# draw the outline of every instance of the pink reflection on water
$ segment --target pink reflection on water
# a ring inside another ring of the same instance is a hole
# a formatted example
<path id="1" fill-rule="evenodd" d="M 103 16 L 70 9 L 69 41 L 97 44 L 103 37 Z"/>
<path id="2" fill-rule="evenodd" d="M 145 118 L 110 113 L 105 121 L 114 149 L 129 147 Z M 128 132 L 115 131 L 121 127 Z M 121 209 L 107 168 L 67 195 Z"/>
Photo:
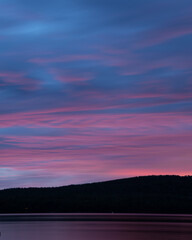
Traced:
<path id="1" fill-rule="evenodd" d="M 32 221 L 26 222 L 20 221 L 18 222 L 2 222 L 1 225 L 2 238 L 6 240 L 12 240 L 10 239 L 19 240 L 23 239 L 34 240 L 52 240 L 54 239 L 59 240 L 63 239 L 70 240 L 104 240 L 108 239 L 113 240 L 168 240 L 176 239 L 185 240 L 192 240 L 192 223 L 188 223 L 158 222 L 130 222 L 90 221 Z"/>

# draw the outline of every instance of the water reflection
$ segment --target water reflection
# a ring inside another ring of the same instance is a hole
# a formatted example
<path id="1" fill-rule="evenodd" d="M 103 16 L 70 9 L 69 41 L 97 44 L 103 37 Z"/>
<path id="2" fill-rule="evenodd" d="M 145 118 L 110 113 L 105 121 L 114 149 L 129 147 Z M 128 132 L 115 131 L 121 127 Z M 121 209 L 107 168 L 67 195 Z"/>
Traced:
<path id="1" fill-rule="evenodd" d="M 2 233 L 1 239 L 8 240 L 74 240 L 140 240 L 192 240 L 192 223 L 167 223 L 123 222 L 64 222 L 60 221 L 46 222 L 40 222 L 4 222 L 0 224 L 1 233 Z"/>

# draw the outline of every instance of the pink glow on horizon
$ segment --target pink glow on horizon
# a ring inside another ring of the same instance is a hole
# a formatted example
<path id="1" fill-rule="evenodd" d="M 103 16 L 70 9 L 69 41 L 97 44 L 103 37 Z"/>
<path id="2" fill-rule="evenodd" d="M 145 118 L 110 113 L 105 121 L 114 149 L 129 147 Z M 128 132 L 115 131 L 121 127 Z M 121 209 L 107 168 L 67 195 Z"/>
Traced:
<path id="1" fill-rule="evenodd" d="M 133 136 L 113 135 L 104 133 L 102 134 L 85 136 L 75 135 L 59 137 L 16 137 L 12 136 L 5 139 L 5 143 L 12 145 L 12 152 L 7 149 L 1 150 L 1 166 L 15 166 L 15 168 L 24 170 L 35 169 L 41 169 L 44 171 L 52 171 L 55 175 L 70 171 L 74 171 L 78 173 L 95 171 L 100 172 L 104 171 L 109 172 L 112 176 L 114 171 L 120 172 L 126 170 L 129 176 L 131 171 L 133 174 L 137 174 L 133 170 L 137 164 L 144 170 L 146 167 L 146 174 L 157 172 L 160 174 L 168 172 L 176 172 L 183 175 L 184 173 L 188 174 L 188 163 L 191 158 L 191 147 L 192 138 L 190 133 L 180 134 L 165 134 L 150 136 Z M 105 158 L 110 159 L 109 163 L 107 160 L 103 161 Z M 182 163 L 180 160 L 182 157 Z"/>

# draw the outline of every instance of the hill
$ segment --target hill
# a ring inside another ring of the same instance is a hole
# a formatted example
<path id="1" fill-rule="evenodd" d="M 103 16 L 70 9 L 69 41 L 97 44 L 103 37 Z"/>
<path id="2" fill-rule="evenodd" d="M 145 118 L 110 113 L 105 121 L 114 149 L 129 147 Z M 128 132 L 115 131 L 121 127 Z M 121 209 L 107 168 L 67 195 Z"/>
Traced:
<path id="1" fill-rule="evenodd" d="M 85 212 L 106 213 L 116 212 L 121 213 L 192 213 L 192 176 L 187 176 L 183 177 L 177 176 L 147 176 L 143 177 L 137 177 L 96 183 L 49 188 L 20 188 L 0 190 L 0 213 L 52 213 L 67 213 L 72 212 L 81 213 Z"/>

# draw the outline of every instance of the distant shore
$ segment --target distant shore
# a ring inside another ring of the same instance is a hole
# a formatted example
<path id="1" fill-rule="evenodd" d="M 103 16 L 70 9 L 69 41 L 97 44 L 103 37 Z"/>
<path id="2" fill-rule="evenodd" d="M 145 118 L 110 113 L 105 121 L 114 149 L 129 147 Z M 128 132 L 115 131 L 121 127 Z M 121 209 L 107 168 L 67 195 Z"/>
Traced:
<path id="1" fill-rule="evenodd" d="M 138 214 L 143 213 L 154 214 L 192 214 L 192 176 L 187 176 L 183 177 L 177 176 L 143 176 L 139 177 L 122 179 L 104 182 L 78 185 L 74 185 L 51 188 L 23 188 L 0 190 L 0 214 L 18 214 L 22 213 L 26 214 L 37 213 L 42 217 L 35 217 L 40 220 L 46 216 L 49 219 L 48 215 L 43 215 L 40 213 L 65 213 L 67 214 L 62 216 L 56 215 L 56 219 L 79 220 L 83 221 L 86 220 L 115 220 L 128 221 L 129 219 L 137 221 L 142 220 L 142 216 L 134 215 L 118 215 L 115 213 L 136 213 Z M 68 213 L 109 213 L 102 215 L 69 215 Z M 35 219 L 34 215 L 19 215 L 18 219 L 26 218 L 29 216 L 34 216 L 30 219 Z M 53 215 L 49 214 L 52 221 L 54 219 Z M 151 215 L 154 221 L 158 220 Z"/>
<path id="2" fill-rule="evenodd" d="M 192 221 L 192 215 L 190 214 L 136 214 L 132 214 L 110 213 L 112 214 L 106 213 L 72 213 L 59 213 L 61 214 L 55 213 L 47 213 L 37 214 L 33 213 L 35 214 L 0 214 L 0 222 L 15 221 L 115 221 L 136 222 L 187 222 L 191 223 Z"/>

